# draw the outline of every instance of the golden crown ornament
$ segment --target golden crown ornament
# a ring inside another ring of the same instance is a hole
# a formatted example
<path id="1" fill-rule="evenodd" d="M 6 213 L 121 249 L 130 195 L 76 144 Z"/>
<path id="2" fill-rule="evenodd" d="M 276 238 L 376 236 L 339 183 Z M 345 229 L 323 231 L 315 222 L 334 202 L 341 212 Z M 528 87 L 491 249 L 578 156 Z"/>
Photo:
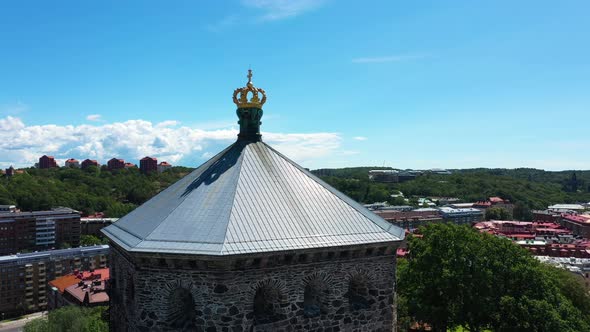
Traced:
<path id="1" fill-rule="evenodd" d="M 264 90 L 260 88 L 255 87 L 252 82 L 252 70 L 249 68 L 247 78 L 248 76 L 248 81 L 245 87 L 239 88 L 234 90 L 233 97 L 233 102 L 240 108 L 262 108 L 262 106 L 266 101 L 266 94 Z M 249 100 L 248 96 L 250 92 L 252 96 Z"/>

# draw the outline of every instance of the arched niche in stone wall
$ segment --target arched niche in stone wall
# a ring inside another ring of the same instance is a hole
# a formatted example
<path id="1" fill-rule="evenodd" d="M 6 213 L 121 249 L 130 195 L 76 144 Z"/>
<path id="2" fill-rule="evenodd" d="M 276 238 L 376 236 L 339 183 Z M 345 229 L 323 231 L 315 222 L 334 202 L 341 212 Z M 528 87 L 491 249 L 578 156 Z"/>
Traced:
<path id="1" fill-rule="evenodd" d="M 330 291 L 329 286 L 332 281 L 329 275 L 322 272 L 316 272 L 306 276 L 303 280 L 303 285 L 304 297 L 303 306 L 304 316 L 309 317 L 315 317 L 326 313 L 329 306 L 329 301 Z"/>
<path id="2" fill-rule="evenodd" d="M 165 286 L 167 290 L 167 298 L 165 299 L 166 311 L 166 325 L 175 330 L 190 330 L 194 329 L 195 320 L 197 317 L 194 298 L 191 291 L 191 285 L 185 285 L 180 282 L 173 282 Z"/>
<path id="3" fill-rule="evenodd" d="M 354 270 L 349 274 L 348 281 L 348 289 L 346 294 L 349 304 L 351 310 L 354 311 L 368 309 L 373 301 L 372 301 L 370 293 L 371 280 L 370 275 L 368 272 L 360 270 Z"/>
<path id="4" fill-rule="evenodd" d="M 282 320 L 286 318 L 285 312 L 284 311 L 288 304 L 286 297 L 286 287 L 282 281 L 269 279 L 258 283 L 255 288 L 253 303 L 253 308 L 254 320 L 256 324 L 266 324 Z"/>

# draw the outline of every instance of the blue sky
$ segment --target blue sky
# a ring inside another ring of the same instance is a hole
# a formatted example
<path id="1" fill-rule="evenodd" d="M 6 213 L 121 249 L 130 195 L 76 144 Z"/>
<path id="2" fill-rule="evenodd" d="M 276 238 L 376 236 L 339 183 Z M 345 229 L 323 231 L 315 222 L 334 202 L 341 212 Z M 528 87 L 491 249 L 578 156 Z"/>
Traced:
<path id="1" fill-rule="evenodd" d="M 590 52 L 589 1 L 408 1 L 264 0 L 208 1 L 39 1 L 4 1 L 0 5 L 0 166 L 27 166 L 44 152 L 63 160 L 70 157 L 98 159 L 102 163 L 114 156 L 134 161 L 147 154 L 182 165 L 197 166 L 234 140 L 237 120 L 230 93 L 245 84 L 247 67 L 252 66 L 255 84 L 269 92 L 262 127 L 265 141 L 309 168 L 373 165 L 406 168 L 533 167 L 551 169 L 590 169 Z"/>

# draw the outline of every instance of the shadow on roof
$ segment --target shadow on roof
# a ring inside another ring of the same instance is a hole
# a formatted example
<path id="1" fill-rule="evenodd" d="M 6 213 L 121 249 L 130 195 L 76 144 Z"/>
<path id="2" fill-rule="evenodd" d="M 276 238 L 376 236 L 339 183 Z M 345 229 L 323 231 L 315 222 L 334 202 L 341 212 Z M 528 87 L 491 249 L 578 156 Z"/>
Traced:
<path id="1" fill-rule="evenodd" d="M 186 196 L 203 184 L 208 185 L 212 184 L 220 178 L 220 176 L 233 167 L 237 162 L 242 154 L 243 151 L 247 144 L 252 142 L 244 142 L 238 141 L 225 153 L 221 156 L 189 185 L 187 187 L 185 191 L 181 196 Z"/>

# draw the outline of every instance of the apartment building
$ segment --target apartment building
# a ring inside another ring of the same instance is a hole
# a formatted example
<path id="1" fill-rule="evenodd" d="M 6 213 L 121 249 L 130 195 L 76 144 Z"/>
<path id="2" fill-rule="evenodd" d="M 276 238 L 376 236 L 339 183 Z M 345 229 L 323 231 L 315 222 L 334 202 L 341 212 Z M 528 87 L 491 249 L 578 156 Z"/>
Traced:
<path id="1" fill-rule="evenodd" d="M 43 155 L 43 156 L 39 158 L 39 162 L 38 164 L 40 169 L 44 169 L 53 168 L 59 167 L 54 157 L 52 156 Z"/>
<path id="2" fill-rule="evenodd" d="M 77 160 L 73 158 L 69 158 L 71 159 L 66 160 L 64 164 L 65 167 L 70 168 L 80 168 L 80 162 Z"/>
<path id="3" fill-rule="evenodd" d="M 107 162 L 107 166 L 108 170 L 124 169 L 125 167 L 125 161 L 122 159 L 112 158 Z"/>
<path id="4" fill-rule="evenodd" d="M 158 168 L 158 166 L 157 159 L 152 157 L 146 156 L 140 160 L 140 170 L 143 174 L 147 174 L 155 172 L 157 172 Z"/>
<path id="5" fill-rule="evenodd" d="M 474 208 L 462 208 L 458 209 L 449 207 L 441 207 L 439 209 L 445 222 L 450 222 L 461 225 L 463 224 L 470 225 L 474 223 L 482 221 L 484 218 L 484 211 Z"/>
<path id="6" fill-rule="evenodd" d="M 81 164 L 81 168 L 84 169 L 85 169 L 91 166 L 95 166 L 98 167 L 99 165 L 99 163 L 95 160 L 85 159 Z"/>
<path id="7" fill-rule="evenodd" d="M 58 247 L 63 244 L 68 244 L 73 247 L 79 246 L 80 240 L 80 213 L 75 210 L 67 208 L 57 208 L 49 211 L 19 212 L 14 212 L 0 213 L 0 255 L 12 254 L 25 251 L 45 250 Z"/>
<path id="8" fill-rule="evenodd" d="M 31 312 L 43 310 L 47 308 L 48 293 L 47 282 L 74 271 L 104 268 L 108 266 L 108 260 L 109 246 L 105 245 L 86 247 L 74 248 L 4 256 L 0 256 L 0 312 L 5 318 Z"/>
<path id="9" fill-rule="evenodd" d="M 157 169 L 158 173 L 161 173 L 167 170 L 172 168 L 172 165 L 169 163 L 165 161 L 162 162 L 157 165 Z"/>

